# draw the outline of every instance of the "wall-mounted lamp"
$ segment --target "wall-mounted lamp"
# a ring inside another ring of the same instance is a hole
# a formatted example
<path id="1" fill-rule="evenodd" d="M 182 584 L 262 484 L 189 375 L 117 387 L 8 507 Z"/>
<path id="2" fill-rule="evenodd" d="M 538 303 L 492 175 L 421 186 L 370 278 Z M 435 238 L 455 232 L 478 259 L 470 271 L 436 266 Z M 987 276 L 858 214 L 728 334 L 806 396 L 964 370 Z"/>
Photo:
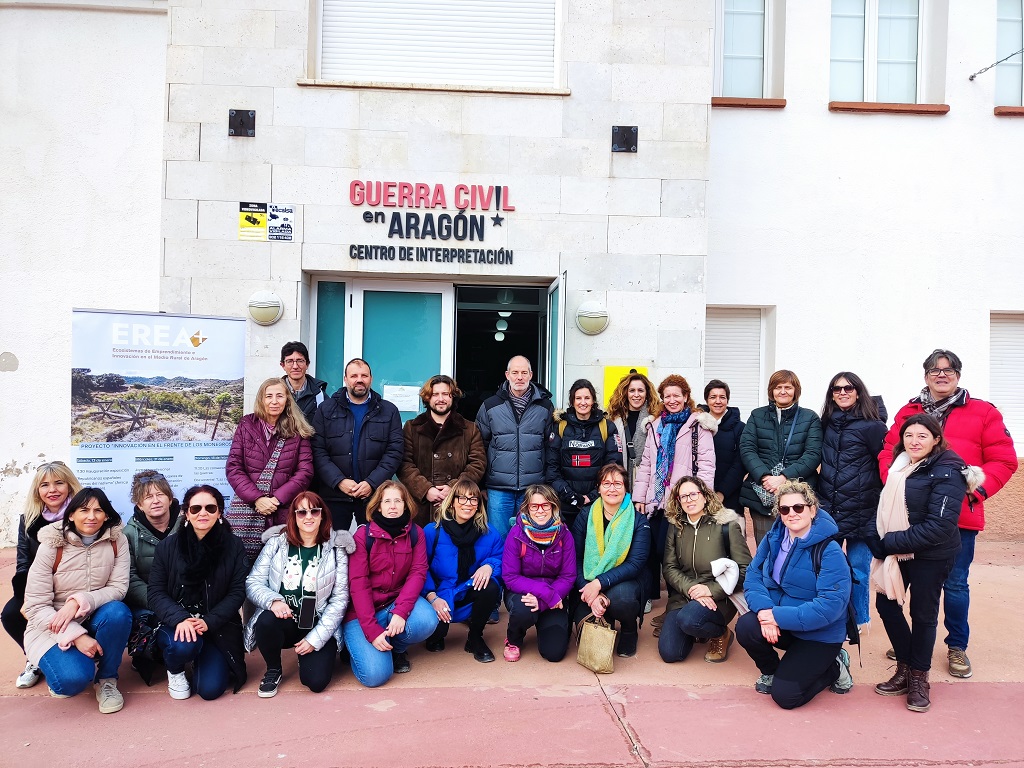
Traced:
<path id="1" fill-rule="evenodd" d="M 589 335 L 597 335 L 604 331 L 609 323 L 608 312 L 600 302 L 594 301 L 584 301 L 577 309 L 575 320 L 577 328 L 583 333 Z"/>
<path id="2" fill-rule="evenodd" d="M 248 314 L 253 321 L 262 326 L 268 326 L 274 324 L 282 317 L 284 308 L 281 300 L 273 291 L 256 291 L 250 298 L 248 304 Z"/>

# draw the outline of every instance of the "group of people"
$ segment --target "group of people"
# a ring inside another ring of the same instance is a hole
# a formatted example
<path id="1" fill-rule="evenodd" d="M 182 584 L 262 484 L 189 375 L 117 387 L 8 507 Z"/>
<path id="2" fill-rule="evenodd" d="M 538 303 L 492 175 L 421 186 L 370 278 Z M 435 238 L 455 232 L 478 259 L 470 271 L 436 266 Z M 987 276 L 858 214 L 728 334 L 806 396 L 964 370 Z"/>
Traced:
<path id="1" fill-rule="evenodd" d="M 450 376 L 432 376 L 419 392 L 426 411 L 402 425 L 397 408 L 373 391 L 370 365 L 359 358 L 346 364 L 344 386 L 328 398 L 325 383 L 307 375 L 308 352 L 299 341 L 282 349 L 284 377 L 265 380 L 233 439 L 225 473 L 235 494 L 229 506 L 215 486 L 195 485 L 178 502 L 165 477 L 151 470 L 136 474 L 132 488 L 133 515 L 125 526 L 101 488 L 84 488 L 60 461 L 40 466 L 20 525 L 13 599 L 3 608 L 3 625 L 28 656 L 19 688 L 46 679 L 53 696 L 73 696 L 94 683 L 101 713 L 122 708 L 116 673 L 125 648 L 148 683 L 158 661 L 166 667 L 171 697 L 213 699 L 246 683 L 245 653 L 258 649 L 267 665 L 258 696 L 275 696 L 283 678 L 282 651 L 295 649 L 301 683 L 316 693 L 330 685 L 340 650 L 360 682 L 372 688 L 411 668 L 408 648 L 422 642 L 428 652 L 444 652 L 451 623 L 468 623 L 465 651 L 484 664 L 496 659 L 483 634 L 503 604 L 509 615 L 502 654 L 507 662 L 519 661 L 532 629 L 540 657 L 556 663 L 567 654 L 571 627 L 594 615 L 618 629 L 617 655 L 635 656 L 641 627 L 665 581 L 667 609 L 651 620 L 662 660 L 675 664 L 706 642 L 705 662 L 723 663 L 736 639 L 762 673 L 754 687 L 787 709 L 801 705 L 826 688 L 843 694 L 853 686 L 845 642 L 849 622 L 870 622 L 870 594 L 892 644 L 895 672 L 876 692 L 907 697 L 907 708 L 925 712 L 930 705 L 928 675 L 943 592 L 950 674 L 968 678 L 968 576 L 977 532 L 984 528 L 983 502 L 1006 483 L 1018 465 L 1013 443 L 996 408 L 959 388 L 960 359 L 939 349 L 925 360 L 925 386 L 886 429 L 884 407 L 851 371 L 832 377 L 820 415 L 799 405 L 802 386 L 793 371 L 779 370 L 768 381 L 768 403 L 743 422 L 725 381 L 710 380 L 698 407 L 685 377 L 670 374 L 657 386 L 636 370 L 622 379 L 603 412 L 590 381 L 574 381 L 566 410 L 557 412 L 523 356 L 510 359 L 505 382 L 471 422 L 454 410 L 462 393 Z M 752 556 L 745 537 L 744 508 L 750 511 L 757 547 Z M 910 623 L 902 610 L 909 591 Z"/>

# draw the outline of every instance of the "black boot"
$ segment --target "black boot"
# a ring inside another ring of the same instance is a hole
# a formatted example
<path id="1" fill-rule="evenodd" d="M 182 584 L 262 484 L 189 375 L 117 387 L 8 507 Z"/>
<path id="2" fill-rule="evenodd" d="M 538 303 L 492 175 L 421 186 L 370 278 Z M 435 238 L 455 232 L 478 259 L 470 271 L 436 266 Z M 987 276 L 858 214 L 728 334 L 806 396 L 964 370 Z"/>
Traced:
<path id="1" fill-rule="evenodd" d="M 439 622 L 434 632 L 425 642 L 425 647 L 428 652 L 439 652 L 445 650 L 445 639 L 448 632 L 449 625 L 444 622 Z"/>
<path id="2" fill-rule="evenodd" d="M 398 674 L 407 673 L 412 669 L 406 652 L 402 652 L 392 651 L 393 665 L 394 673 Z"/>
<path id="3" fill-rule="evenodd" d="M 473 653 L 475 660 L 482 663 L 487 663 L 495 661 L 495 657 L 490 649 L 484 641 L 482 634 L 470 634 L 465 645 L 464 650 L 469 653 Z"/>

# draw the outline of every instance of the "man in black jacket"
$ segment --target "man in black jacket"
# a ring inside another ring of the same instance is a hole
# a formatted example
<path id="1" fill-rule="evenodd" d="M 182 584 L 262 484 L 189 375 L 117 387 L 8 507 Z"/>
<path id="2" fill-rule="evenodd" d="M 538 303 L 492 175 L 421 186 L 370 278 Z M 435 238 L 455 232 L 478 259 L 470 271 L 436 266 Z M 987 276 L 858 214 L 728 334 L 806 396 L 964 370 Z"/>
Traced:
<path id="1" fill-rule="evenodd" d="M 377 487 L 395 474 L 402 462 L 404 447 L 400 415 L 396 406 L 371 389 L 372 375 L 368 362 L 356 357 L 345 366 L 345 385 L 317 409 L 312 424 L 316 433 L 311 440 L 315 475 L 321 496 L 330 509 L 334 529 L 348 530 L 355 515 L 363 521 L 367 501 Z"/>
<path id="2" fill-rule="evenodd" d="M 308 349 L 304 343 L 297 341 L 291 341 L 282 346 L 280 364 L 286 375 L 281 378 L 286 383 L 297 404 L 302 411 L 307 421 L 311 423 L 318 407 L 326 398 L 325 392 L 327 383 L 306 374 L 309 363 Z"/>

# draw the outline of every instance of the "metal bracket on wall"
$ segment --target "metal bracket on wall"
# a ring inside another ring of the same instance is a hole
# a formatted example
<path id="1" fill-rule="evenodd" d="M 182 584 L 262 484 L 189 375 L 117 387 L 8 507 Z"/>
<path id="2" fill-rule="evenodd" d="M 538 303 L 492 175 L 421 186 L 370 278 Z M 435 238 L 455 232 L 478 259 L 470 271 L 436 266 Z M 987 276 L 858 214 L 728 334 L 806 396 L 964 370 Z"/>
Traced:
<path id="1" fill-rule="evenodd" d="M 231 109 L 229 112 L 229 124 L 228 135 L 239 137 L 255 137 L 255 118 L 256 114 L 254 110 Z"/>
<path id="2" fill-rule="evenodd" d="M 638 126 L 612 126 L 612 153 L 621 152 L 636 153 L 638 142 Z"/>

